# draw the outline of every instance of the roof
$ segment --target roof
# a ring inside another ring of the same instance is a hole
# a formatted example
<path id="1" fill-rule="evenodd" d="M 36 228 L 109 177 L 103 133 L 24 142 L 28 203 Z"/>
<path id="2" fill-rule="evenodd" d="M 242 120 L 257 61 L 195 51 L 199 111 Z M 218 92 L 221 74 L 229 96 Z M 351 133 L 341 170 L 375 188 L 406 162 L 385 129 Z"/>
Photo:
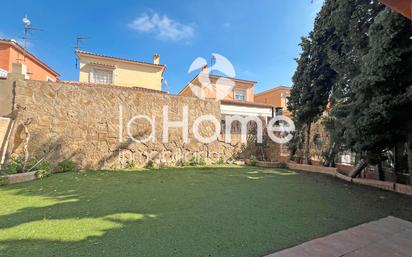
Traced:
<path id="1" fill-rule="evenodd" d="M 269 104 L 267 104 L 252 102 L 243 101 L 231 100 L 220 100 L 221 104 L 230 105 L 242 106 L 255 107 L 269 108 L 273 108 L 275 107 Z"/>
<path id="2" fill-rule="evenodd" d="M 57 81 L 55 82 L 49 82 L 52 83 L 56 83 L 72 85 L 77 86 L 96 87 L 103 87 L 116 89 L 129 90 L 140 91 L 144 92 L 157 93 L 164 94 L 168 94 L 167 92 L 159 90 L 152 89 L 141 87 L 135 86 L 137 87 L 129 87 L 119 86 L 111 84 L 104 84 L 92 83 L 73 81 Z"/>
<path id="3" fill-rule="evenodd" d="M 12 46 L 18 50 L 22 52 L 30 57 L 41 66 L 57 77 L 58 77 L 61 75 L 45 63 L 38 58 L 33 54 L 28 51 L 18 43 L 15 40 L 0 38 L 0 43 L 4 43 L 8 44 Z"/>
<path id="4" fill-rule="evenodd" d="M 386 5 L 410 19 L 412 19 L 412 5 L 411 0 L 381 0 L 379 1 Z"/>
<path id="5" fill-rule="evenodd" d="M 255 96 L 260 95 L 267 94 L 265 93 L 271 92 L 282 89 L 287 90 L 291 90 L 291 88 L 290 87 L 282 86 L 278 86 L 273 88 L 272 89 L 266 90 L 262 92 L 255 94 Z"/>
<path id="6" fill-rule="evenodd" d="M 146 65 L 160 68 L 164 69 L 167 67 L 163 64 L 156 64 L 148 62 L 139 61 L 131 59 L 122 58 L 105 55 L 99 54 L 81 50 L 76 50 L 75 52 L 77 56 L 81 55 L 85 55 L 95 57 L 106 59 L 108 59 L 125 62 L 129 63 L 133 63 Z"/>
<path id="7" fill-rule="evenodd" d="M 209 74 L 209 77 L 216 78 L 225 78 L 230 79 L 232 80 L 246 83 L 255 84 L 257 83 L 257 81 L 249 80 L 235 78 L 224 76 L 212 74 Z"/>
<path id="8" fill-rule="evenodd" d="M 247 80 L 235 78 L 229 77 L 218 75 L 210 74 L 206 74 L 211 78 L 217 78 L 215 79 L 221 78 L 225 78 L 230 79 L 234 81 L 246 83 L 251 84 L 256 84 L 257 82 L 258 81 Z M 199 77 L 199 75 L 203 74 L 204 73 L 200 73 L 196 75 L 185 87 L 180 90 L 178 94 L 182 93 L 185 89 L 189 87 L 195 79 Z"/>

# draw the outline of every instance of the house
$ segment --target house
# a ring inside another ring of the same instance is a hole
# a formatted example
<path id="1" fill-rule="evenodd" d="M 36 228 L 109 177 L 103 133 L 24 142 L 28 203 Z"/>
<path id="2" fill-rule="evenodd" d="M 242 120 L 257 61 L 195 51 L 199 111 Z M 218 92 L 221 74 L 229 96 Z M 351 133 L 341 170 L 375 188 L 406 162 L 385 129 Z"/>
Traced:
<path id="1" fill-rule="evenodd" d="M 398 12 L 404 16 L 410 19 L 412 19 L 412 4 L 410 0 L 380 0 L 380 2 L 381 2 L 394 10 Z"/>
<path id="2" fill-rule="evenodd" d="M 221 107 L 222 121 L 226 115 L 253 116 L 261 117 L 266 120 L 271 117 L 273 117 L 273 105 L 257 103 L 254 100 L 254 87 L 257 82 L 255 81 L 226 77 L 207 73 L 207 66 L 205 66 L 200 73 L 193 78 L 178 94 L 184 96 L 198 97 L 202 99 L 210 99 L 220 101 Z"/>
<path id="3" fill-rule="evenodd" d="M 291 113 L 287 110 L 287 103 L 288 99 L 287 99 L 290 95 L 290 90 L 292 90 L 288 87 L 283 86 L 279 86 L 269 90 L 259 93 L 254 96 L 254 99 L 256 103 L 260 103 L 269 104 L 274 106 L 276 115 L 284 115 L 290 117 L 291 117 Z"/>
<path id="4" fill-rule="evenodd" d="M 128 59 L 109 56 L 83 51 L 77 50 L 75 53 L 79 59 L 80 63 L 80 68 L 79 81 L 84 83 L 107 84 L 112 84 L 117 86 L 130 87 L 141 87 L 160 91 L 162 86 L 163 76 L 166 66 L 159 63 L 160 61 L 160 57 L 157 53 L 153 57 L 153 62 L 146 62 Z"/>
<path id="5" fill-rule="evenodd" d="M 23 64 L 22 69 L 23 67 L 27 79 L 35 80 L 48 81 L 56 81 L 60 75 L 58 73 L 31 53 L 25 49 L 19 44 L 16 41 L 7 39 L 0 39 L 0 77 L 6 77 L 8 73 L 12 72 L 13 63 L 18 63 Z"/>
<path id="6" fill-rule="evenodd" d="M 188 96 L 195 96 L 193 89 L 197 87 L 201 88 L 202 98 L 209 99 L 230 100 L 234 100 L 244 102 L 254 102 L 254 86 L 257 82 L 256 81 L 246 80 L 234 78 L 229 78 L 217 75 L 207 73 L 207 66 L 204 66 L 199 74 L 192 79 L 179 93 L 179 95 Z M 234 83 L 233 87 L 226 82 L 227 78 Z"/>

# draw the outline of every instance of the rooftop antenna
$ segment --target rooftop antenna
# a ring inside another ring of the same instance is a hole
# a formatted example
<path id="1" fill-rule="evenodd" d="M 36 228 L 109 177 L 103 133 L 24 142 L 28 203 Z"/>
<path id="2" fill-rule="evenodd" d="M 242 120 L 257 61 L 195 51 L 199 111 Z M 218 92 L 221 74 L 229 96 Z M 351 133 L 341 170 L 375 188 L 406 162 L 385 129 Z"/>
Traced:
<path id="1" fill-rule="evenodd" d="M 216 63 L 216 59 L 214 55 L 212 55 L 210 63 L 210 74 L 212 74 L 212 68 L 215 63 Z"/>
<path id="2" fill-rule="evenodd" d="M 81 43 L 85 40 L 89 39 L 91 38 L 87 36 L 83 36 L 80 35 L 76 36 L 76 43 L 75 48 L 74 46 L 75 51 L 79 51 L 81 47 Z M 75 63 L 75 68 L 78 69 L 78 59 L 76 56 Z"/>
<path id="3" fill-rule="evenodd" d="M 23 41 L 23 47 L 25 51 L 27 48 L 27 45 L 29 37 L 29 34 L 33 31 L 42 31 L 42 29 L 32 27 L 31 25 L 31 21 L 29 19 L 27 15 L 26 14 L 24 18 L 23 16 L 22 22 L 24 26 L 24 36 L 22 37 Z M 23 61 L 25 61 L 25 52 L 23 54 Z"/>

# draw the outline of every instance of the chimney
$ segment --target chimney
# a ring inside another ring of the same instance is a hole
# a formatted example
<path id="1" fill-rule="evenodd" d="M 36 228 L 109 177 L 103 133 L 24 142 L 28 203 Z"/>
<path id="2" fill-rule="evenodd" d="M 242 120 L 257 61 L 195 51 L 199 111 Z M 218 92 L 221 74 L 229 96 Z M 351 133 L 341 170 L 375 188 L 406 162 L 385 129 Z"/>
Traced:
<path id="1" fill-rule="evenodd" d="M 153 55 L 153 64 L 160 64 L 160 55 L 156 53 L 156 54 Z"/>
<path id="2" fill-rule="evenodd" d="M 203 66 L 201 70 L 201 73 L 206 73 L 208 68 L 208 65 L 207 64 Z"/>
<path id="3" fill-rule="evenodd" d="M 25 64 L 19 63 L 13 63 L 12 66 L 12 73 L 19 76 L 23 76 L 24 78 L 27 77 L 27 66 Z"/>

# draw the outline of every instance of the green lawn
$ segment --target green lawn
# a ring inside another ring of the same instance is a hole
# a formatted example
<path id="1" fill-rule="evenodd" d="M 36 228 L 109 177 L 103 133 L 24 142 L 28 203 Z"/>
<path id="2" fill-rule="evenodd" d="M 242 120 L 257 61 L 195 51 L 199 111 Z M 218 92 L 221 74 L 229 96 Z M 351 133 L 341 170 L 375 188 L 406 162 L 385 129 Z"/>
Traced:
<path id="1" fill-rule="evenodd" d="M 296 173 L 279 170 L 244 167 L 216 167 L 212 168 L 186 168 L 145 171 L 92 172 L 59 174 L 37 181 L 0 187 L 0 256 L 17 257 L 79 256 L 136 257 L 150 256 L 159 257 L 165 256 L 190 257 L 222 256 L 226 257 L 259 256 L 365 222 L 391 215 L 412 221 L 412 198 L 371 188 L 347 184 L 332 177 L 316 174 Z"/>

